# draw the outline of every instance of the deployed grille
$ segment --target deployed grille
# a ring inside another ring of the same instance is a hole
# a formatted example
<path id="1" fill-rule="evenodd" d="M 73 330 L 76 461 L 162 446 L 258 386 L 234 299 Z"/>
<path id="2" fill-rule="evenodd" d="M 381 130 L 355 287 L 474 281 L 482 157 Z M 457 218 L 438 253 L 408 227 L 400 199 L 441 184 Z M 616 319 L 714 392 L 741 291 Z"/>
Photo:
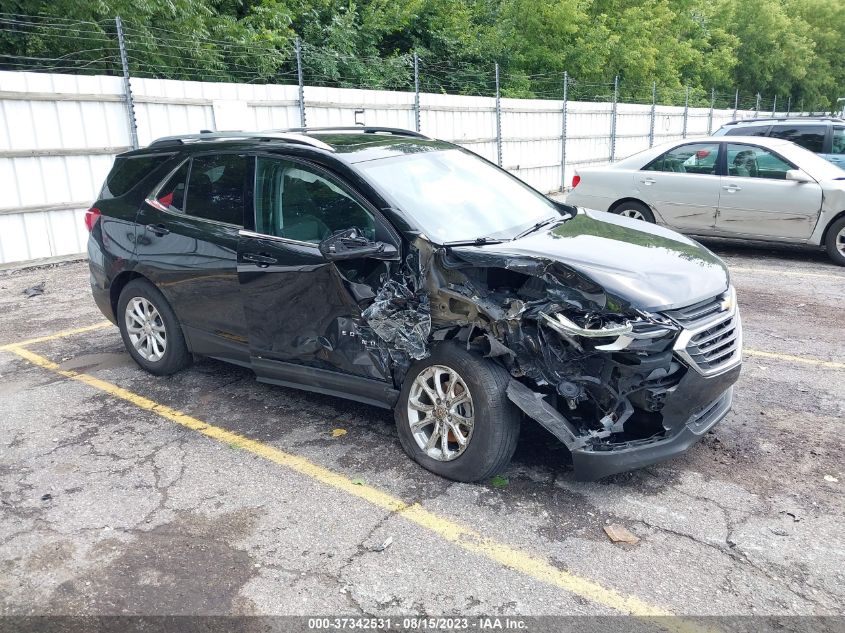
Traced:
<path id="1" fill-rule="evenodd" d="M 726 293 L 686 307 L 669 311 L 664 313 L 684 328 L 675 345 L 676 353 L 702 374 L 713 374 L 737 362 L 741 353 L 742 335 L 740 317 L 735 305 L 735 299 L 732 288 Z"/>
<path id="2" fill-rule="evenodd" d="M 739 331 L 736 314 L 726 319 L 718 322 L 694 335 L 690 340 L 686 348 L 687 352 L 694 363 L 704 370 L 712 370 L 733 359 L 735 354 L 738 350 L 738 343 Z"/>

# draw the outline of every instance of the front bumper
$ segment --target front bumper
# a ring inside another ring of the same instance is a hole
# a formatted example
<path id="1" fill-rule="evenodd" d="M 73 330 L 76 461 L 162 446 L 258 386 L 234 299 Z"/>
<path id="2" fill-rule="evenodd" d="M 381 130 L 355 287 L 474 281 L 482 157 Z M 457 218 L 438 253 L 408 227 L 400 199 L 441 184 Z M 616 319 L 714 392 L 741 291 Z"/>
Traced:
<path id="1" fill-rule="evenodd" d="M 741 365 L 737 364 L 733 367 L 716 375 L 705 376 L 695 371 L 689 371 L 674 389 L 661 412 L 666 435 L 656 440 L 641 440 L 619 444 L 603 445 L 571 450 L 576 479 L 582 481 L 592 481 L 614 474 L 644 467 L 670 458 L 686 451 L 706 433 L 727 415 L 732 405 L 733 387 L 740 374 Z"/>

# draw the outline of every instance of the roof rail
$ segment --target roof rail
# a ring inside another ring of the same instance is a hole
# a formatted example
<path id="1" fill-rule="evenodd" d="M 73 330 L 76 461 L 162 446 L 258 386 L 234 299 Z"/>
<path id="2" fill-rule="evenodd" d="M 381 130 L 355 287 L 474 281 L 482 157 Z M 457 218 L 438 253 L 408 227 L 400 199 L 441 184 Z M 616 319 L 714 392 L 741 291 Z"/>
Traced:
<path id="1" fill-rule="evenodd" d="M 372 126 L 329 126 L 325 127 L 309 127 L 291 128 L 278 131 L 281 132 L 306 133 L 319 132 L 342 132 L 372 134 L 386 134 L 424 139 L 429 139 L 431 138 L 419 132 L 399 128 Z"/>
<path id="2" fill-rule="evenodd" d="M 845 120 L 839 117 L 829 116 L 795 115 L 793 116 L 759 117 L 735 120 L 724 124 L 725 125 L 734 125 L 740 123 L 760 122 L 771 121 L 801 120 L 816 121 L 822 121 L 843 122 Z"/>
<path id="3" fill-rule="evenodd" d="M 150 143 L 148 147 L 159 147 L 184 144 L 194 142 L 205 142 L 227 140 L 240 140 L 279 141 L 302 144 L 330 151 L 335 151 L 331 146 L 323 142 L 300 133 L 290 133 L 286 131 L 271 130 L 260 132 L 244 132 L 240 131 L 224 132 L 215 132 L 203 131 L 198 134 L 189 134 L 169 136 L 160 138 Z"/>

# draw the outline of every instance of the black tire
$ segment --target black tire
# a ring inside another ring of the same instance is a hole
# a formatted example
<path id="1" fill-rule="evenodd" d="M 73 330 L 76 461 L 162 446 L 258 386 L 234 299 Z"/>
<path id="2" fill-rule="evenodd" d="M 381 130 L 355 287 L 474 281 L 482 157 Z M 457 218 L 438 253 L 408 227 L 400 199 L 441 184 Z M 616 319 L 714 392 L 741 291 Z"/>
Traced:
<path id="1" fill-rule="evenodd" d="M 405 452 L 423 467 L 434 473 L 455 481 L 470 482 L 485 480 L 503 471 L 509 463 L 516 448 L 519 435 L 521 414 L 506 394 L 507 385 L 511 377 L 505 369 L 491 360 L 481 357 L 453 344 L 445 343 L 433 348 L 431 356 L 412 365 L 405 379 L 395 411 L 399 439 Z M 420 373 L 433 365 L 440 365 L 456 371 L 467 387 L 472 398 L 473 414 L 475 420 L 471 436 L 462 454 L 450 461 L 440 461 L 431 457 L 417 444 L 410 426 L 407 405 L 413 383 Z"/>
<path id="2" fill-rule="evenodd" d="M 826 234 L 825 245 L 827 253 L 832 261 L 841 266 L 845 266 L 845 251 L 839 249 L 841 248 L 845 249 L 845 217 L 841 217 L 830 225 Z"/>
<path id="3" fill-rule="evenodd" d="M 614 206 L 609 212 L 619 215 L 628 215 L 634 213 L 638 213 L 642 216 L 642 220 L 651 223 L 655 223 L 655 218 L 650 208 L 645 204 L 635 201 L 624 201 Z"/>
<path id="4" fill-rule="evenodd" d="M 161 292 L 147 280 L 136 279 L 131 281 L 124 287 L 119 296 L 116 315 L 122 338 L 127 350 L 137 364 L 145 370 L 156 375 L 171 375 L 189 366 L 192 362 L 192 356 L 187 347 L 180 324 L 173 310 Z M 127 325 L 126 307 L 134 298 L 142 298 L 152 304 L 160 317 L 160 321 L 164 328 L 166 344 L 162 356 L 155 360 L 149 360 L 143 357 L 132 343 Z"/>

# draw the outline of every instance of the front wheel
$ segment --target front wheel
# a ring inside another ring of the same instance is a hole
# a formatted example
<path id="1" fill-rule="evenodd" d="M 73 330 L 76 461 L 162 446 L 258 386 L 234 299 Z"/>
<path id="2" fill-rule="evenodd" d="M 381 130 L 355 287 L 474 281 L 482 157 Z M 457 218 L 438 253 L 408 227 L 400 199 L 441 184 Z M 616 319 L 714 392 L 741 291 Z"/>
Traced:
<path id="1" fill-rule="evenodd" d="M 504 470 L 510 461 L 515 450 L 519 434 L 520 413 L 507 397 L 506 391 L 510 376 L 504 368 L 492 361 L 471 353 L 456 345 L 445 343 L 434 349 L 431 356 L 414 364 L 409 371 L 404 382 L 395 414 L 400 443 L 407 454 L 426 469 L 449 479 L 467 482 L 484 480 Z"/>
<path id="2" fill-rule="evenodd" d="M 845 266 L 845 217 L 842 217 L 832 224 L 828 230 L 825 242 L 826 251 L 833 262 L 841 266 Z"/>
<path id="3" fill-rule="evenodd" d="M 647 205 L 634 201 L 627 201 L 619 204 L 612 208 L 610 212 L 619 215 L 652 223 L 655 223 L 654 215 Z"/>

